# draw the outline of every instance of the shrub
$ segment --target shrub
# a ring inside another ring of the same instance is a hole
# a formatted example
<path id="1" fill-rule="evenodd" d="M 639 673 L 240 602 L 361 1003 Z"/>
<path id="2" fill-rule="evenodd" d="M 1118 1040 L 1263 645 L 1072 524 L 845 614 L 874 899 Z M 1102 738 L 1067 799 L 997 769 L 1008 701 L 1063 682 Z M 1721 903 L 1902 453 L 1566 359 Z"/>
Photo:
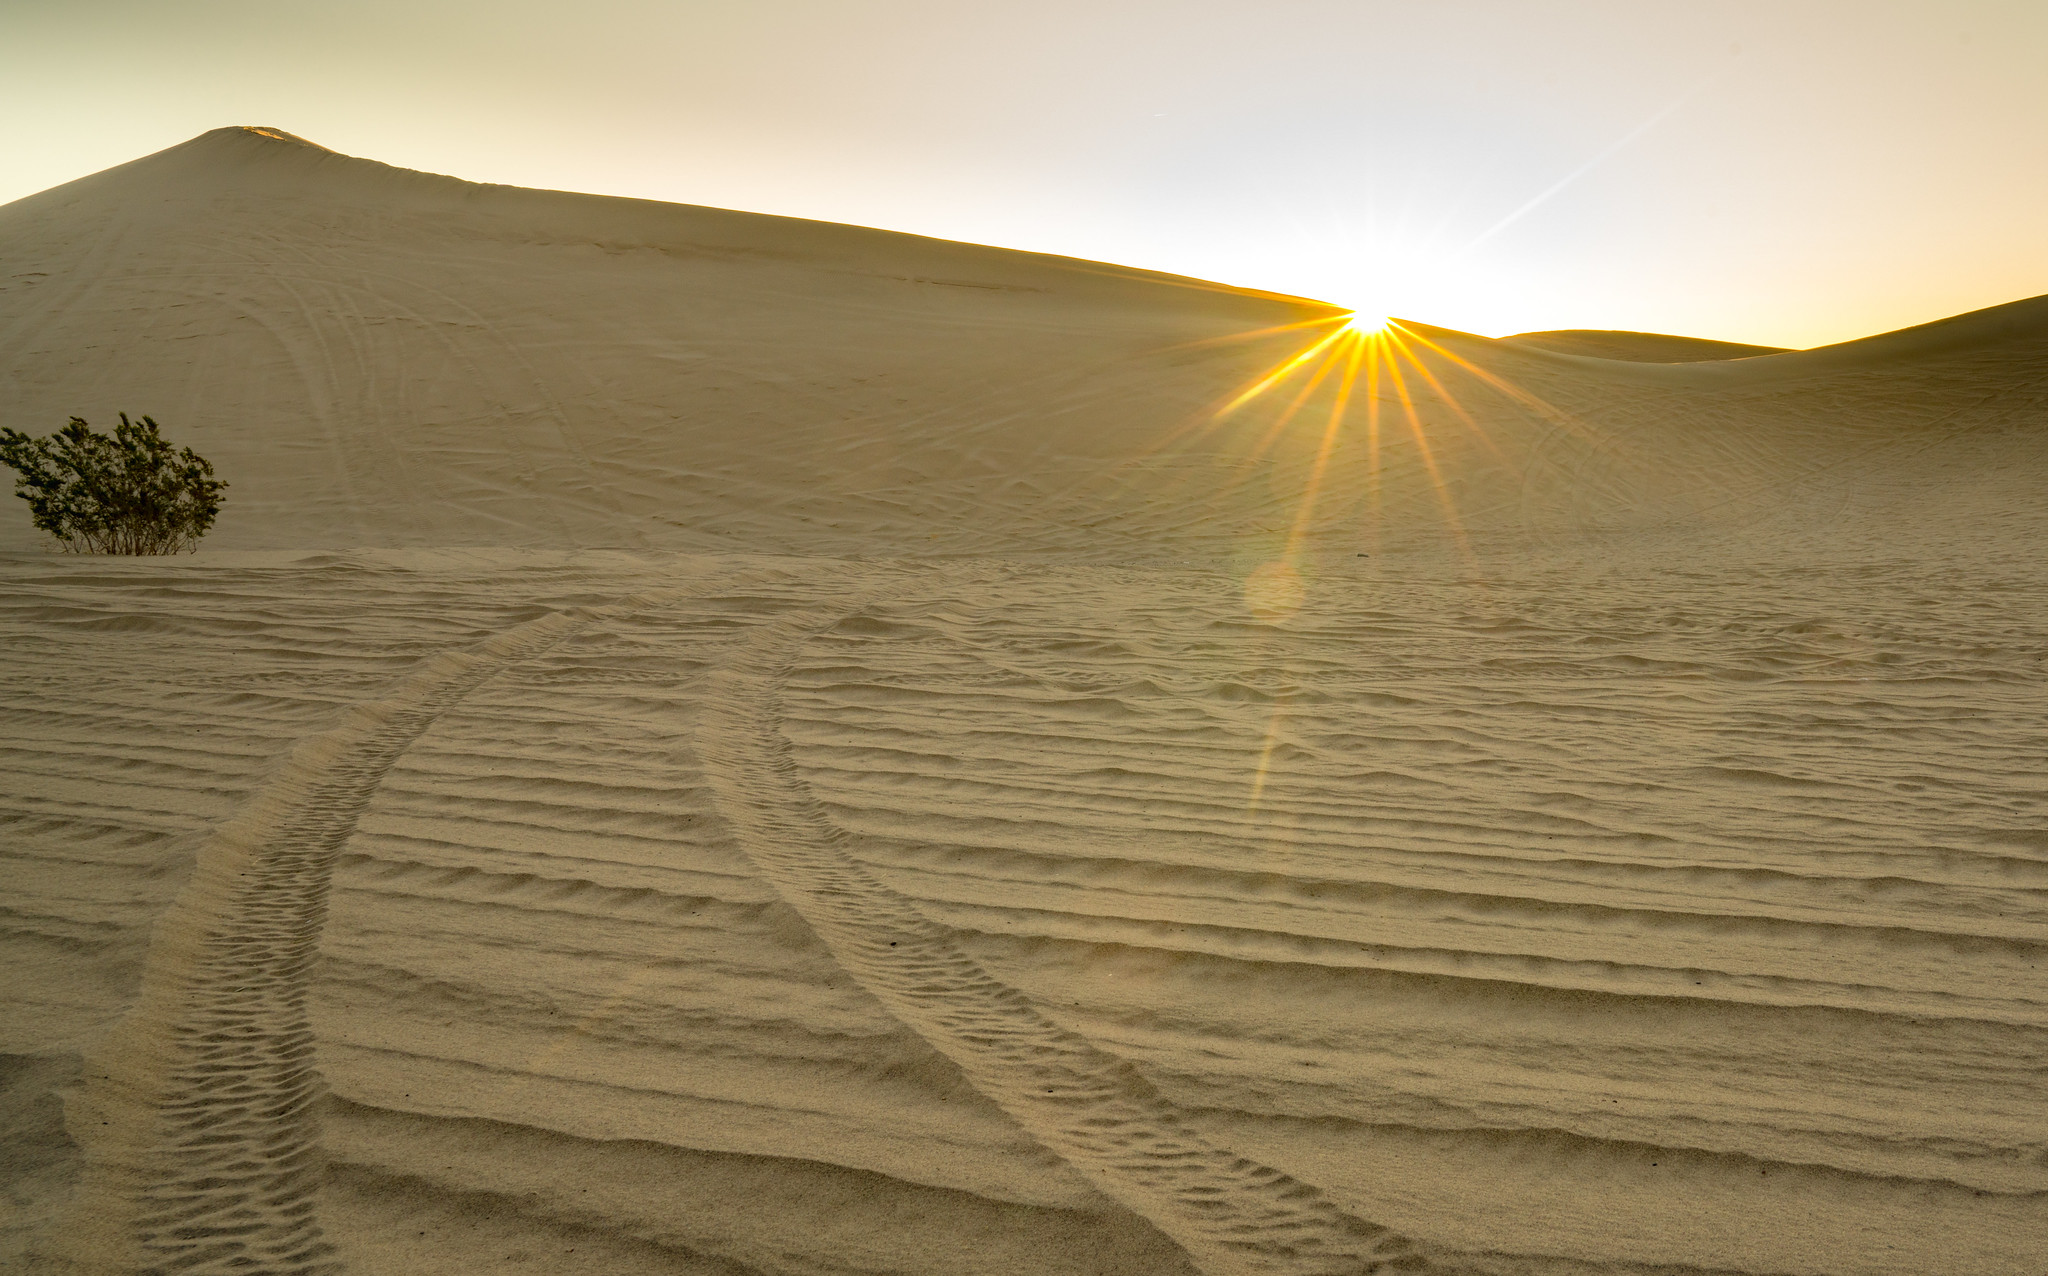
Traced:
<path id="1" fill-rule="evenodd" d="M 132 423 L 124 412 L 112 437 L 92 431 L 85 420 L 73 416 L 65 427 L 47 438 L 35 438 L 12 429 L 0 429 L 0 461 L 19 472 L 15 493 L 30 504 L 34 526 L 54 536 L 68 551 L 140 555 L 172 554 L 193 548 L 214 522 L 226 484 L 213 478 L 213 466 L 188 448 L 176 448 L 160 436 L 158 425 L 147 415 Z"/>

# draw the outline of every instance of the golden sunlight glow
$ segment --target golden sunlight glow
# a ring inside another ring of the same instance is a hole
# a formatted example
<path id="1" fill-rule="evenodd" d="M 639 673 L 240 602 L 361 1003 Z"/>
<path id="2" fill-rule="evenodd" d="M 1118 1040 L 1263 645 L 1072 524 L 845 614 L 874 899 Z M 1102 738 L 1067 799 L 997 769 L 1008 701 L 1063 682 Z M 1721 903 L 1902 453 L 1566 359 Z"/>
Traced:
<path id="1" fill-rule="evenodd" d="M 1516 466 L 1459 395 L 1481 386 L 1526 419 L 1585 437 L 1590 427 L 1528 390 L 1472 362 L 1419 328 L 1374 312 L 1336 312 L 1312 319 L 1197 341 L 1171 350 L 1272 338 L 1298 332 L 1303 342 L 1210 410 L 1193 414 L 1172 431 L 1173 439 L 1200 436 L 1235 418 L 1242 434 L 1237 451 L 1247 471 L 1292 434 L 1303 445 L 1300 464 L 1269 472 L 1286 478 L 1273 494 L 1290 507 L 1265 530 L 1284 537 L 1247 570 L 1240 581 L 1245 609 L 1263 625 L 1287 626 L 1311 599 L 1318 569 L 1310 548 L 1332 525 L 1331 504 L 1362 510 L 1365 542 L 1377 551 L 1383 510 L 1383 466 L 1392 448 L 1403 449 L 1402 467 L 1433 490 L 1447 536 L 1469 563 L 1473 556 L 1454 497 L 1454 474 L 1445 473 L 1479 450 L 1501 465 Z M 1247 809 L 1256 814 L 1261 807 L 1272 757 L 1284 734 L 1289 707 L 1276 702 L 1253 773 Z M 1324 498 L 1355 484 L 1342 502 Z M 1454 369 L 1476 385 L 1455 385 Z M 1358 453 L 1341 446 L 1349 441 L 1362 445 Z"/>
<path id="2" fill-rule="evenodd" d="M 1311 544 L 1333 529 L 1330 497 L 1345 487 L 1344 506 L 1361 511 L 1364 544 L 1379 549 L 1387 461 L 1393 449 L 1401 449 L 1400 465 L 1433 492 L 1448 539 L 1469 559 L 1471 553 L 1447 464 L 1462 467 L 1475 450 L 1512 469 L 1515 464 L 1460 396 L 1478 388 L 1498 397 L 1511 411 L 1567 435 L 1587 436 L 1587 425 L 1528 390 L 1472 362 L 1427 333 L 1378 312 L 1333 310 L 1318 317 L 1166 347 L 1175 350 L 1260 340 L 1298 332 L 1302 342 L 1209 409 L 1192 414 L 1170 432 L 1168 439 L 1195 439 L 1235 419 L 1243 434 L 1234 450 L 1247 473 L 1285 474 L 1287 490 L 1273 493 L 1289 507 L 1269 530 L 1282 538 L 1273 555 L 1242 580 L 1246 609 L 1266 624 L 1285 624 L 1305 604 L 1312 587 Z M 1269 453 L 1302 445 L 1302 469 L 1256 470 Z M 1473 384 L 1453 387 L 1453 370 Z"/>
<path id="3" fill-rule="evenodd" d="M 1439 456 L 1441 439 L 1433 441 L 1424 420 L 1419 393 L 1455 420 L 1459 431 L 1500 462 L 1508 459 L 1450 386 L 1424 361 L 1423 352 L 1468 374 L 1521 409 L 1574 432 L 1584 427 L 1534 395 L 1480 368 L 1424 334 L 1376 311 L 1357 311 L 1241 335 L 1243 340 L 1299 327 L 1308 341 L 1229 398 L 1207 418 L 1212 426 L 1263 401 L 1276 405 L 1248 449 L 1248 462 L 1267 454 L 1307 414 L 1319 436 L 1299 491 L 1281 555 L 1246 581 L 1246 600 L 1255 617 L 1273 624 L 1287 619 L 1301 604 L 1303 598 L 1275 585 L 1282 579 L 1300 586 L 1307 550 L 1341 436 L 1355 435 L 1363 442 L 1367 536 L 1377 544 L 1382 459 L 1391 431 L 1405 434 L 1408 448 L 1438 500 L 1445 529 L 1463 553 L 1471 552 Z M 1309 408 L 1319 397 L 1328 407 Z"/>

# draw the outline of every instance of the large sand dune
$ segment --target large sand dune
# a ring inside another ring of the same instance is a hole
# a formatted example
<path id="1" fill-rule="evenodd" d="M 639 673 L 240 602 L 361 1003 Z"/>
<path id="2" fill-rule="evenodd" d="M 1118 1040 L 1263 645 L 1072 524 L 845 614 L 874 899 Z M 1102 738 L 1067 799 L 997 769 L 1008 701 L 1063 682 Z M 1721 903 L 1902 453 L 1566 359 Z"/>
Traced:
<path id="1" fill-rule="evenodd" d="M 0 410 L 19 429 L 148 411 L 234 485 L 215 536 L 191 559 L 113 560 L 42 553 L 19 501 L 2 511 L 0 1050 L 8 1186 L 0 1262 L 53 1272 L 1768 1273 L 2030 1276 L 2048 1269 L 2048 570 L 2048 298 L 1812 351 L 1762 353 L 1645 334 L 1536 333 L 1500 341 L 1405 323 L 1368 379 L 1315 363 L 1219 417 L 1246 387 L 1332 332 L 1335 307 L 1135 270 L 759 215 L 476 185 L 337 155 L 272 130 L 229 129 L 0 209 Z"/>

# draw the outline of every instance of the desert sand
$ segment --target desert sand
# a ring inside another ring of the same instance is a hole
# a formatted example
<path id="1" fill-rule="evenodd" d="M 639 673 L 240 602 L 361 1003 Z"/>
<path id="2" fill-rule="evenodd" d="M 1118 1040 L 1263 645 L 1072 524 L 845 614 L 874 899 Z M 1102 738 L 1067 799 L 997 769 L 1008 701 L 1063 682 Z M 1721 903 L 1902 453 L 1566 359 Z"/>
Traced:
<path id="1" fill-rule="evenodd" d="M 273 129 L 232 128 L 0 208 L 0 421 L 34 432 L 147 411 L 231 483 L 218 528 L 192 557 L 120 560 L 48 552 L 17 500 L 0 509 L 0 1083 L 1 1267 L 57 1273 L 1443 1273 L 2039 1276 L 2048 1256 L 2048 297 L 1806 352 L 1616 331 L 1482 338 L 1410 321 L 1365 337 L 1331 304 L 1105 265 L 787 218 L 469 183 L 340 155 Z"/>

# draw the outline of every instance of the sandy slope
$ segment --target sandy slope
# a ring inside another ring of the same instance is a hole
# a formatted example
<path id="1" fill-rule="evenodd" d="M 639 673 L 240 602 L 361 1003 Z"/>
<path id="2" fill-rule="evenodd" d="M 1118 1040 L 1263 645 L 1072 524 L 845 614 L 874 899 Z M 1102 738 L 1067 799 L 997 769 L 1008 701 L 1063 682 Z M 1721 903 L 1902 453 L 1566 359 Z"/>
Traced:
<path id="1" fill-rule="evenodd" d="M 213 542 L 224 548 L 500 545 L 833 553 L 1045 554 L 1066 561 L 1160 562 L 1227 552 L 1293 525 L 1338 377 L 1326 378 L 1289 429 L 1267 439 L 1283 393 L 1214 424 L 1214 406 L 1306 343 L 1300 330 L 1237 341 L 1219 339 L 1331 313 L 1330 308 L 1117 268 L 788 219 L 485 186 L 399 170 L 246 130 L 226 130 L 0 209 L 0 356 L 9 418 L 33 424 L 147 411 L 215 460 L 236 494 Z M 2048 298 L 1990 311 L 1957 342 L 1934 332 L 1726 363 L 1668 366 L 1581 360 L 1473 337 L 1444 344 L 1522 387 L 1517 399 L 1418 345 L 1455 407 L 1411 368 L 1406 380 L 1464 528 L 1523 550 L 1532 535 L 1729 523 L 1820 496 L 1807 476 L 1883 453 L 1990 437 L 2001 456 L 2037 410 Z M 1345 431 L 1307 530 L 1331 553 L 1351 554 L 1373 537 L 1443 544 L 1447 524 L 1393 386 L 1381 386 L 1384 446 Z M 18 508 L 0 526 L 15 549 L 35 544 Z"/>
<path id="2" fill-rule="evenodd" d="M 783 219 L 502 188 L 404 172 L 252 130 L 227 130 L 0 210 L 0 407 L 32 428 L 146 410 L 212 457 L 235 488 L 208 552 L 164 563 L 48 556 L 6 510 L 0 932 L 8 1260 L 52 1270 L 455 1272 L 1451 1272 L 2036 1273 L 2048 1266 L 2048 910 L 2048 575 L 2039 562 L 2048 449 L 2048 299 L 1824 349 L 1717 361 L 1619 360 L 1408 325 L 1401 379 L 1361 383 L 1333 433 L 1334 374 L 1275 427 L 1306 375 L 1216 422 L 1213 409 L 1327 328 L 1233 336 L 1328 315 L 1327 307 L 1129 270 Z"/>
<path id="3" fill-rule="evenodd" d="M 1688 363 L 1737 359 L 1789 352 L 1783 348 L 1619 330 L 1560 330 L 1518 334 L 1502 339 L 1507 345 L 1607 359 L 1655 363 Z"/>

